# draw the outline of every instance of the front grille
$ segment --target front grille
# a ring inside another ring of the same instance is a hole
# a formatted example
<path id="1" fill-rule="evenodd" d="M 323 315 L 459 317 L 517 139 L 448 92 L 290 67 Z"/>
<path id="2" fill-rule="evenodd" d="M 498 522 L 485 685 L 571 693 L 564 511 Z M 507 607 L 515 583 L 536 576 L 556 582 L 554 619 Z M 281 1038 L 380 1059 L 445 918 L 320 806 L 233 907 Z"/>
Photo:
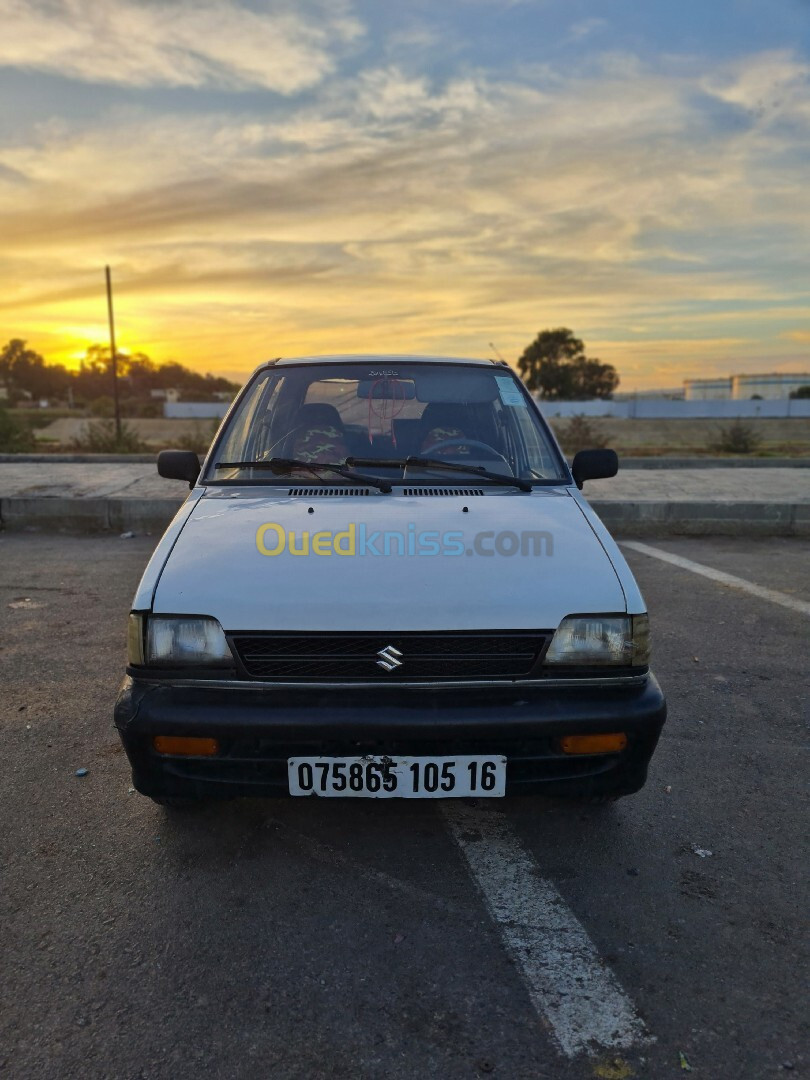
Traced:
<path id="1" fill-rule="evenodd" d="M 545 648 L 552 632 L 505 631 L 497 634 L 471 632 L 415 633 L 309 633 L 233 633 L 232 642 L 247 675 L 263 680 L 318 681 L 385 681 L 507 679 L 528 677 Z M 379 652 L 391 646 L 400 653 L 399 664 L 389 671 L 378 665 Z"/>

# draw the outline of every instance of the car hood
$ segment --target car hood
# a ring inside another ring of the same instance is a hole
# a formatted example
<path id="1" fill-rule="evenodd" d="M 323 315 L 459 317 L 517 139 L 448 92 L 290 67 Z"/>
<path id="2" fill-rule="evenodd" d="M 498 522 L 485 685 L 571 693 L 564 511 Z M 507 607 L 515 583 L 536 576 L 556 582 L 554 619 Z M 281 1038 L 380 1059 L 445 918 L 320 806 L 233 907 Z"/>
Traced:
<path id="1" fill-rule="evenodd" d="M 530 495 L 502 488 L 485 494 L 410 496 L 396 493 L 387 495 L 290 497 L 249 488 L 209 489 L 193 509 L 164 566 L 152 600 L 155 613 L 214 615 L 226 630 L 400 631 L 555 628 L 568 613 L 625 612 L 625 596 L 614 567 L 576 500 L 564 489 L 536 489 Z M 337 545 L 348 551 L 353 535 L 355 554 L 295 555 L 288 550 L 290 532 L 300 548 L 305 534 L 343 534 Z M 285 549 L 277 555 L 261 554 L 256 541 L 261 527 L 265 550 L 275 550 L 284 536 Z M 413 551 L 443 547 L 442 554 L 407 554 Z M 388 540 L 390 554 L 384 555 L 386 532 L 400 534 Z"/>

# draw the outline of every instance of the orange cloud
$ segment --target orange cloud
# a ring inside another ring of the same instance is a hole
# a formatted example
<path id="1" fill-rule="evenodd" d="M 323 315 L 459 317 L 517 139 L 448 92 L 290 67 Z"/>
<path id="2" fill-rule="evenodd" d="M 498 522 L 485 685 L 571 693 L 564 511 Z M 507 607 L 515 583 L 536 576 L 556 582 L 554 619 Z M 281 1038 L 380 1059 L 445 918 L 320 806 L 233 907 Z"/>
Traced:
<path id="1" fill-rule="evenodd" d="M 787 132 L 807 124 L 810 108 L 805 66 L 788 54 L 767 54 L 706 71 L 696 62 L 652 69 L 633 59 L 613 57 L 583 73 L 527 71 L 518 79 L 467 73 L 441 82 L 391 66 L 371 66 L 351 79 L 333 73 L 327 56 L 308 98 L 273 107 L 175 113 L 116 107 L 93 121 L 47 124 L 0 146 L 1 336 L 23 336 L 52 358 L 73 357 L 107 336 L 102 266 L 113 265 L 119 344 L 201 369 L 243 375 L 268 355 L 375 350 L 488 354 L 490 340 L 512 361 L 543 326 L 567 325 L 623 374 L 623 389 L 676 383 L 688 375 L 726 371 L 749 361 L 764 371 L 784 364 L 791 343 L 805 343 L 807 224 L 810 214 L 805 164 Z M 780 92 L 777 114 L 758 115 L 756 95 L 765 87 Z M 253 53 L 236 44 L 244 71 Z"/>

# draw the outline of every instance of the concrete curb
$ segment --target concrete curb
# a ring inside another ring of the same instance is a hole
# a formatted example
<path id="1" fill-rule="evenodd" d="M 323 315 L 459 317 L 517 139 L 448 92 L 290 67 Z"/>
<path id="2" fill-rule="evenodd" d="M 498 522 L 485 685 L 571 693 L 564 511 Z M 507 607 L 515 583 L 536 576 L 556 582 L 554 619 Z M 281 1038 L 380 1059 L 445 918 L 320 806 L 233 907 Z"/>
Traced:
<path id="1" fill-rule="evenodd" d="M 0 499 L 0 526 L 4 529 L 14 531 L 26 530 L 77 533 L 123 532 L 130 531 L 138 533 L 162 533 L 173 518 L 183 500 L 168 498 L 84 498 L 9 497 Z"/>
<path id="2" fill-rule="evenodd" d="M 775 457 L 771 458 L 755 457 L 694 457 L 690 456 L 678 457 L 638 457 L 620 455 L 620 470 L 682 470 L 728 468 L 756 469 L 761 468 L 810 468 L 810 457 L 798 458 Z"/>
<path id="3" fill-rule="evenodd" d="M 618 538 L 686 536 L 810 536 L 810 504 L 799 503 L 593 500 L 591 504 L 610 531 Z M 10 497 L 0 499 L 0 527 L 12 531 L 24 530 L 75 533 L 127 532 L 161 534 L 183 502 L 172 498 L 114 498 Z"/>
<path id="4" fill-rule="evenodd" d="M 10 453 L 0 453 L 0 463 L 5 464 L 33 463 L 48 464 L 53 462 L 79 464 L 156 464 L 157 452 L 152 453 L 130 454 L 98 453 L 94 454 L 77 452 L 63 453 L 40 453 L 33 452 L 16 454 Z"/>
<path id="5" fill-rule="evenodd" d="M 0 453 L 0 464 L 34 463 L 39 464 L 61 463 L 80 464 L 148 464 L 156 468 L 157 457 L 159 450 L 150 452 L 130 454 L 69 452 L 56 453 Z M 201 464 L 204 459 L 205 455 L 197 454 Z"/>
<path id="6" fill-rule="evenodd" d="M 628 501 L 593 500 L 590 504 L 613 535 L 619 538 L 685 536 L 810 536 L 810 505 L 802 503 L 663 501 L 648 500 L 632 502 Z"/>

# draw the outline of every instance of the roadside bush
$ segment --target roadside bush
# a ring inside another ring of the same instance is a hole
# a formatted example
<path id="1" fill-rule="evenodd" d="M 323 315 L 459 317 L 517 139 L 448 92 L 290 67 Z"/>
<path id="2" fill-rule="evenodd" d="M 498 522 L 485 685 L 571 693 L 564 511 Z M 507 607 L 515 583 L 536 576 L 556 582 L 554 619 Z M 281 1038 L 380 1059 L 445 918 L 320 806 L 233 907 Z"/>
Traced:
<path id="1" fill-rule="evenodd" d="M 760 436 L 752 426 L 740 420 L 736 420 L 731 423 L 719 429 L 718 437 L 710 446 L 711 450 L 722 453 L 737 454 L 752 454 L 758 450 L 762 441 Z"/>
<path id="2" fill-rule="evenodd" d="M 608 436 L 599 434 L 592 423 L 582 414 L 574 414 L 566 424 L 559 428 L 557 435 L 564 452 L 567 456 L 572 456 L 584 449 L 599 449 L 607 447 L 609 440 Z"/>
<path id="3" fill-rule="evenodd" d="M 114 402 L 112 397 L 104 395 L 96 398 L 91 401 L 89 406 L 90 412 L 94 417 L 108 418 L 112 417 L 114 413 Z"/>
<path id="4" fill-rule="evenodd" d="M 29 452 L 35 449 L 35 440 L 30 426 L 11 415 L 4 409 L 0 409 L 0 452 L 13 453 Z"/>
<path id="5" fill-rule="evenodd" d="M 198 454 L 205 455 L 208 451 L 219 426 L 219 420 L 211 420 L 206 424 L 202 424 L 195 420 L 193 430 L 185 433 L 176 439 L 172 440 L 172 446 L 178 449 L 193 451 Z"/>
<path id="6" fill-rule="evenodd" d="M 71 448 L 75 450 L 94 453 L 139 453 L 148 451 L 148 446 L 140 440 L 136 431 L 126 423 L 122 423 L 120 437 L 117 434 L 114 419 L 96 421 L 89 423 L 85 429 L 83 434 L 72 441 Z"/>

